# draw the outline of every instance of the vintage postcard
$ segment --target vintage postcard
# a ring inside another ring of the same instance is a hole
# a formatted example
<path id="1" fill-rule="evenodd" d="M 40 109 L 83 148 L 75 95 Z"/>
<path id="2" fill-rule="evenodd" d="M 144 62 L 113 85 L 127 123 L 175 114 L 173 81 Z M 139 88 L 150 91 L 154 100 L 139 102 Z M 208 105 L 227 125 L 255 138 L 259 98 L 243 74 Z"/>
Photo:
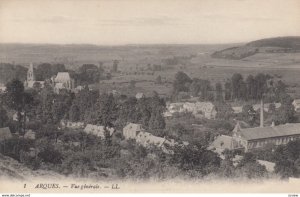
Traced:
<path id="1" fill-rule="evenodd" d="M 294 197 L 300 194 L 300 0 L 84 0 L 0 0 L 0 195 L 5 196 L 29 196 L 36 193 L 213 193 L 284 193 Z"/>

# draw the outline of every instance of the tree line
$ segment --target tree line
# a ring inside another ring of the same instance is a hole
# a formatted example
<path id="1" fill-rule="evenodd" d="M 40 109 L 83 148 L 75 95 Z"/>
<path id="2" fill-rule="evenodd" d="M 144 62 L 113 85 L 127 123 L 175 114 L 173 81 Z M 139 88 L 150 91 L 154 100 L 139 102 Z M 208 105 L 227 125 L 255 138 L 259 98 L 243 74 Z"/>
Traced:
<path id="1" fill-rule="evenodd" d="M 193 96 L 198 96 L 201 100 L 212 101 L 235 101 L 239 100 L 246 101 L 252 100 L 256 101 L 262 99 L 266 100 L 270 102 L 278 102 L 282 96 L 285 96 L 287 87 L 281 80 L 277 80 L 273 77 L 267 74 L 260 73 L 254 76 L 249 74 L 245 79 L 240 73 L 233 74 L 231 78 L 227 79 L 224 84 L 218 82 L 213 86 L 209 80 L 195 78 L 191 79 L 185 72 L 180 71 L 176 73 L 175 78 L 173 82 L 173 94 L 176 95 L 180 94 L 180 92 L 185 92 Z"/>

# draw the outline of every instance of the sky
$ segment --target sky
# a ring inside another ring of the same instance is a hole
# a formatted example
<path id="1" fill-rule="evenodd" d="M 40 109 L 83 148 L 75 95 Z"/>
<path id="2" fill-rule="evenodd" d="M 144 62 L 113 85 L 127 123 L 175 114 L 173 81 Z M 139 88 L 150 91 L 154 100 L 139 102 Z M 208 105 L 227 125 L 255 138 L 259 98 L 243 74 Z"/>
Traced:
<path id="1" fill-rule="evenodd" d="M 246 42 L 263 38 L 283 36 L 300 36 L 300 0 L 0 0 L 0 43 L 42 43 L 65 44 L 84 44 L 111 45 L 138 44 L 212 44 Z"/>

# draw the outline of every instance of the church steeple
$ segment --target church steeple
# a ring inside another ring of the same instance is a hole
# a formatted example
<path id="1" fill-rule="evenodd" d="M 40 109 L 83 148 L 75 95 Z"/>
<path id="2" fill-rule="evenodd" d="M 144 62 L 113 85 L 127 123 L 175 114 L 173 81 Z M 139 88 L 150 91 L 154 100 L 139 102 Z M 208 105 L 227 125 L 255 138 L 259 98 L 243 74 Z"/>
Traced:
<path id="1" fill-rule="evenodd" d="M 35 79 L 33 65 L 31 62 L 27 73 L 27 81 L 35 81 Z"/>

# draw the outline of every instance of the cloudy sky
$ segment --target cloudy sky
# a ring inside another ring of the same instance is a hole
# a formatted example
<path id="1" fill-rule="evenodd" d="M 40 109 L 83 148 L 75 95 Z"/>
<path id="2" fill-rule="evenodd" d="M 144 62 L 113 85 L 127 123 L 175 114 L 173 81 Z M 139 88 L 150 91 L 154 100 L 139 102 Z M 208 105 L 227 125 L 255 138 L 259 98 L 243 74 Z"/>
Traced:
<path id="1" fill-rule="evenodd" d="M 300 0 L 0 0 L 0 43 L 20 42 L 25 43 L 84 43 L 104 45 L 169 43 L 182 44 L 245 42 L 262 38 L 278 36 L 300 36 Z"/>

